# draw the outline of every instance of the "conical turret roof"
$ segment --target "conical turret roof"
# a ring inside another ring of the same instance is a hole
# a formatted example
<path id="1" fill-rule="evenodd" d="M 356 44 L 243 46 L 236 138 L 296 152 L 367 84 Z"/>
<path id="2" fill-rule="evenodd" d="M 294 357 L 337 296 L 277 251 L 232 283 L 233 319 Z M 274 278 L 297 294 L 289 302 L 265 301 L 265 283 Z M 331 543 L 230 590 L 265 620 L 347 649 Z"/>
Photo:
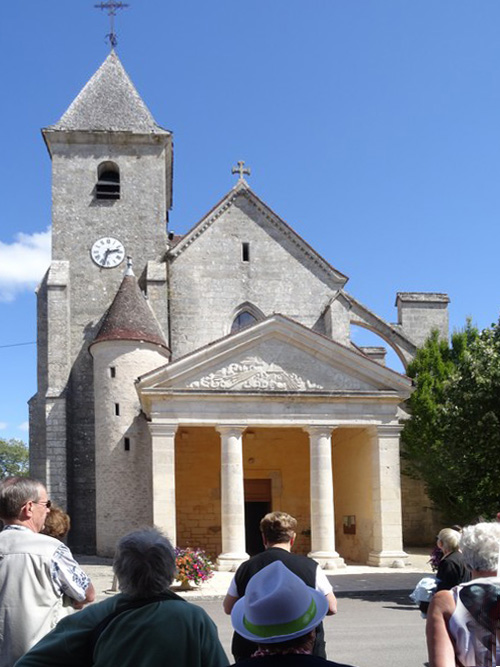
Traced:
<path id="1" fill-rule="evenodd" d="M 116 53 L 112 51 L 101 66 L 84 87 L 58 122 L 45 129 L 51 130 L 72 131 L 123 131 L 142 134 L 171 134 L 168 130 L 161 128 L 156 122 L 131 81 Z"/>
<path id="2" fill-rule="evenodd" d="M 127 271 L 112 303 L 105 316 L 98 333 L 92 344 L 105 341 L 115 341 L 119 340 L 130 341 L 138 341 L 150 343 L 169 349 L 159 325 L 144 295 L 140 289 L 135 276 L 131 271 Z"/>

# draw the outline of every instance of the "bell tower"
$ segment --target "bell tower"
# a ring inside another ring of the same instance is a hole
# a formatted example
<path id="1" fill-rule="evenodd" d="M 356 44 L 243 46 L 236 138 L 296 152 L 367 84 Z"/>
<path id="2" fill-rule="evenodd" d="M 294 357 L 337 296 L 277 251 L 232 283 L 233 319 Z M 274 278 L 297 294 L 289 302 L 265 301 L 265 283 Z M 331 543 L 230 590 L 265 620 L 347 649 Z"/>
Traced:
<path id="1" fill-rule="evenodd" d="M 129 78 L 116 52 L 112 51 L 57 123 L 42 130 L 52 163 L 52 263 L 38 290 L 38 391 L 30 402 L 30 442 L 32 475 L 46 481 L 51 496 L 69 510 L 72 518 L 72 544 L 78 550 L 93 551 L 95 542 L 95 461 L 93 366 L 88 349 L 121 283 L 127 254 L 132 256 L 141 285 L 148 295 L 162 331 L 168 336 L 168 316 L 165 254 L 167 249 L 167 222 L 172 200 L 172 169 L 173 153 L 172 134 L 157 124 Z"/>

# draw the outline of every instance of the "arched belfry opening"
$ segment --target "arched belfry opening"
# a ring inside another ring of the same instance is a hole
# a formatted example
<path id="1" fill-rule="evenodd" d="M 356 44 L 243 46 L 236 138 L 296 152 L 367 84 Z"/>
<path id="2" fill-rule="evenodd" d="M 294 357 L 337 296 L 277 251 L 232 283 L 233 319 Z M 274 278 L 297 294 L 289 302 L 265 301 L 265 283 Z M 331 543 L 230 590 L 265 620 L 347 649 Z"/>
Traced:
<path id="1" fill-rule="evenodd" d="M 120 199 L 120 173 L 118 165 L 116 163 L 109 161 L 99 164 L 97 173 L 98 179 L 96 185 L 96 199 L 103 200 L 116 200 Z"/>

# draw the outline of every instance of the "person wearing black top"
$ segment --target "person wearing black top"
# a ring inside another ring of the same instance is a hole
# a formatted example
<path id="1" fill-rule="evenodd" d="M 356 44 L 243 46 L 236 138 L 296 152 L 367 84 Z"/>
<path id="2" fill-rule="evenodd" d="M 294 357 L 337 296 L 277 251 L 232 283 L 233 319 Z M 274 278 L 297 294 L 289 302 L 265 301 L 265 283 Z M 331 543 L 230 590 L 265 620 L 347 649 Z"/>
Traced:
<path id="1" fill-rule="evenodd" d="M 445 528 L 438 533 L 437 540 L 437 545 L 443 552 L 443 557 L 439 563 L 436 575 L 437 586 L 436 591 L 445 590 L 450 590 L 458 584 L 470 581 L 471 575 L 465 564 L 461 553 L 459 549 L 460 533 L 450 528 Z"/>
<path id="2" fill-rule="evenodd" d="M 295 540 L 297 523 L 295 518 L 283 512 L 274 512 L 266 515 L 261 521 L 260 525 L 265 551 L 254 556 L 240 565 L 231 583 L 223 603 L 223 607 L 226 614 L 230 614 L 236 602 L 244 596 L 249 581 L 263 568 L 276 561 L 280 561 L 306 584 L 324 595 L 328 604 L 327 614 L 331 615 L 337 613 L 337 602 L 332 588 L 323 572 L 316 561 L 305 556 L 290 553 Z M 231 649 L 236 661 L 250 657 L 257 648 L 256 644 L 234 632 Z M 322 658 L 326 658 L 326 648 L 322 623 L 318 623 L 315 636 L 313 654 Z"/>
<path id="3" fill-rule="evenodd" d="M 317 627 L 328 611 L 329 605 L 327 598 L 323 593 L 307 585 L 287 568 L 280 560 L 275 560 L 260 570 L 249 580 L 245 595 L 234 604 L 231 614 L 231 621 L 236 633 L 252 643 L 256 649 L 251 657 L 236 662 L 237 667 L 349 667 L 312 654 Z"/>

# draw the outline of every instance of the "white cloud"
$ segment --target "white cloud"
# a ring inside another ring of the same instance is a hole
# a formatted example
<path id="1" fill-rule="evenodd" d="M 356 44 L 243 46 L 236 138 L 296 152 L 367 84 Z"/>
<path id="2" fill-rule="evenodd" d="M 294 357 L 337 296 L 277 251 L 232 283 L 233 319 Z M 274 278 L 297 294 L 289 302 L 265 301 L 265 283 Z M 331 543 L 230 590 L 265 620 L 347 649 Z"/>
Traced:
<path id="1" fill-rule="evenodd" d="M 29 431 L 29 422 L 27 421 L 25 421 L 18 426 L 19 430 L 27 432 Z"/>
<path id="2" fill-rule="evenodd" d="M 0 422 L 0 430 L 5 430 L 7 427 L 7 423 L 5 422 Z"/>
<path id="3" fill-rule="evenodd" d="M 0 301 L 12 301 L 18 293 L 28 289 L 32 290 L 39 282 L 50 265 L 51 245 L 51 237 L 50 228 L 43 232 L 31 234 L 17 233 L 15 240 L 12 244 L 0 242 Z"/>

